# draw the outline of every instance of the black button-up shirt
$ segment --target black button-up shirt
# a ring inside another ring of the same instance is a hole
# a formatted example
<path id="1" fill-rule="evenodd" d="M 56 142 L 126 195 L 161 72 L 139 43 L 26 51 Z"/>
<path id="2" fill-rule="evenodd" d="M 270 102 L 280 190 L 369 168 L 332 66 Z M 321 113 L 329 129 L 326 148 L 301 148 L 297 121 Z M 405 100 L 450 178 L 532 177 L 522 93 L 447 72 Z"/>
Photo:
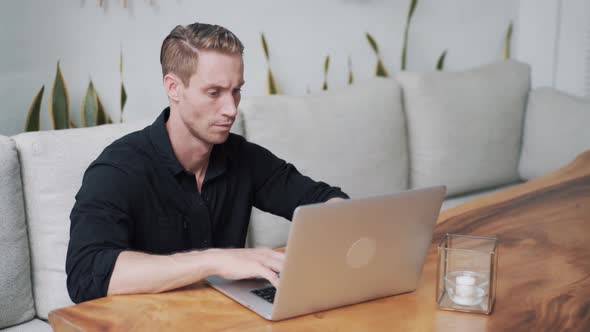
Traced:
<path id="1" fill-rule="evenodd" d="M 105 296 L 116 259 L 121 251 L 132 250 L 155 254 L 168 254 L 191 249 L 244 247 L 252 206 L 291 220 L 295 208 L 300 205 L 322 202 L 334 197 L 348 198 L 340 189 L 301 175 L 294 166 L 280 159 L 261 146 L 248 142 L 242 136 L 230 134 L 225 143 L 213 146 L 201 191 L 198 191 L 195 175 L 186 171 L 176 158 L 170 142 L 165 124 L 170 111 L 166 108 L 152 125 L 119 139 L 106 148 L 86 171 L 71 214 L 70 240 L 66 260 L 67 286 L 70 297 L 76 303 Z"/>

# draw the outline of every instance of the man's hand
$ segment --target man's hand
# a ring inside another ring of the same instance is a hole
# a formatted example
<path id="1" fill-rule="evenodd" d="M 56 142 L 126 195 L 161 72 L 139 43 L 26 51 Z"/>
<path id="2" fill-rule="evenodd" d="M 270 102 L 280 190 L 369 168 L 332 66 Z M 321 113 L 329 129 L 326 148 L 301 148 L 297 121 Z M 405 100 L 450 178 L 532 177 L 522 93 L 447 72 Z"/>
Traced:
<path id="1" fill-rule="evenodd" d="M 213 274 L 230 280 L 242 279 L 258 277 L 266 279 L 271 282 L 273 286 L 278 287 L 279 283 L 278 273 L 280 273 L 284 264 L 284 253 L 278 252 L 268 248 L 250 248 L 248 249 L 210 249 L 206 251 L 213 268 Z"/>

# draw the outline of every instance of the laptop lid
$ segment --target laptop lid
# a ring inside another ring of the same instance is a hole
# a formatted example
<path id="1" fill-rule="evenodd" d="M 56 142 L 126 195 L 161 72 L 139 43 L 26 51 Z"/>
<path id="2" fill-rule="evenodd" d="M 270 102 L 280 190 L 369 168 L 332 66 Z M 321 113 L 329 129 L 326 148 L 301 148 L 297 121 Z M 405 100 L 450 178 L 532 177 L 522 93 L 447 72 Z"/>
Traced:
<path id="1" fill-rule="evenodd" d="M 278 320 L 416 290 L 423 265 L 446 190 L 444 186 L 433 187 L 407 191 L 389 195 L 303 206 L 296 209 L 288 241 L 285 264 L 274 302 L 271 319 Z"/>

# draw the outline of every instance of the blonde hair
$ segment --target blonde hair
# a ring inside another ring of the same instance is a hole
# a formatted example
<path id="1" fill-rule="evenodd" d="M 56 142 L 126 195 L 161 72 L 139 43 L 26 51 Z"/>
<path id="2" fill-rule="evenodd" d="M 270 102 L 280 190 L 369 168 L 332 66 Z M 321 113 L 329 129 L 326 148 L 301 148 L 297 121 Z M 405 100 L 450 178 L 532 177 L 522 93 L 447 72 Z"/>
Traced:
<path id="1" fill-rule="evenodd" d="M 198 51 L 203 49 L 216 50 L 225 53 L 243 55 L 244 46 L 238 38 L 232 32 L 221 26 L 199 23 L 195 23 L 185 26 L 177 25 L 164 40 L 161 48 L 160 59 L 163 77 L 169 73 L 173 73 L 177 75 L 185 86 L 189 86 L 190 78 L 196 71 L 198 58 Z"/>

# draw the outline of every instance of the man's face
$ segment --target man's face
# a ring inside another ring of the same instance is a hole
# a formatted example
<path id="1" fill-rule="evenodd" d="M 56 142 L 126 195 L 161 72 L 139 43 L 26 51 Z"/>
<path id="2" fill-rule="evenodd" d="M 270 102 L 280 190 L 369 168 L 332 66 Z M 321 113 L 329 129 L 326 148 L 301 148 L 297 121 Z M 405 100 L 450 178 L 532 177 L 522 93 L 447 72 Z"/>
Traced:
<path id="1" fill-rule="evenodd" d="M 180 118 L 192 136 L 207 144 L 219 144 L 224 142 L 227 138 L 232 125 L 237 115 L 237 108 L 241 98 L 240 89 L 244 83 L 243 76 L 243 60 L 240 54 L 226 54 L 211 50 L 200 50 L 196 73 L 192 75 L 189 85 L 185 87 L 180 81 L 178 104 Z"/>

